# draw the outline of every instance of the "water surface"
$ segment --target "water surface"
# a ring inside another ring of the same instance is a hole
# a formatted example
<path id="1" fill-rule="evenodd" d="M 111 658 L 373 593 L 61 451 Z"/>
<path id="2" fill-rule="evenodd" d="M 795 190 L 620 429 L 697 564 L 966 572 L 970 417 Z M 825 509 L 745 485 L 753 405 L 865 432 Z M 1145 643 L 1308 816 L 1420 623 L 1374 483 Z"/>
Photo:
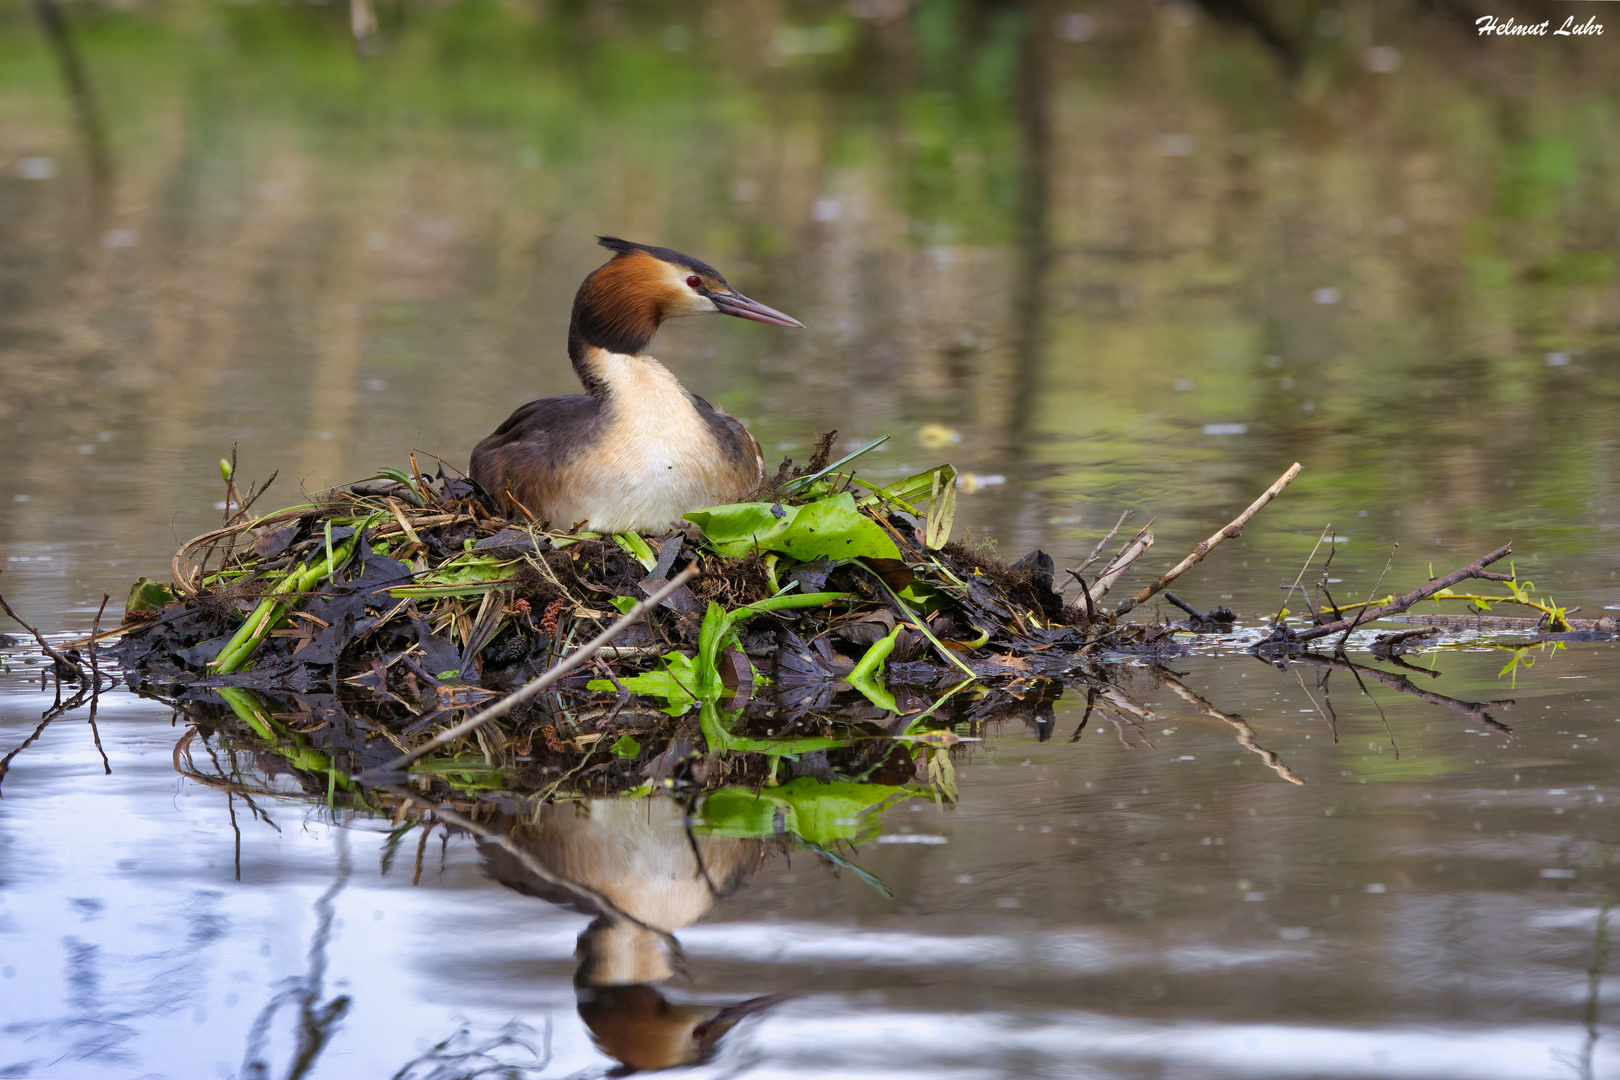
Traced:
<path id="1" fill-rule="evenodd" d="M 1408 589 L 1507 540 L 1540 592 L 1593 617 L 1620 606 L 1615 547 L 1619 367 L 1613 41 L 1481 47 L 1447 24 L 1369 7 L 1335 23 L 1287 8 L 1306 66 L 1292 87 L 1262 45 L 1185 7 L 1096 6 L 1090 23 L 926 2 L 899 18 L 881 4 L 673 14 L 648 6 L 575 17 L 469 3 L 383 16 L 387 51 L 357 60 L 338 10 L 259 4 L 72 12 L 114 168 L 101 184 L 35 27 L 19 8 L 0 20 L 0 430 L 10 434 L 0 482 L 0 592 L 53 635 L 84 634 L 103 595 L 167 572 L 176 543 L 217 523 L 217 459 L 236 442 L 246 476 L 280 471 L 270 503 L 363 475 L 416 449 L 455 463 L 519 401 L 572 389 L 562 346 L 571 291 L 598 259 L 596 232 L 668 244 L 710 260 L 744 291 L 805 321 L 802 334 L 721 319 L 671 324 L 652 350 L 695 390 L 746 418 L 772 455 L 802 457 L 822 430 L 850 446 L 893 434 L 866 468 L 889 478 L 948 459 L 976 478 L 958 525 L 1012 558 L 1037 545 L 1073 566 L 1127 508 L 1155 521 L 1157 574 L 1298 460 L 1302 480 L 1176 587 L 1199 607 L 1230 604 L 1250 629 L 1274 610 L 1324 527 L 1337 531 L 1336 590 Z M 1620 1077 L 1607 1001 L 1620 701 L 1612 643 L 1568 642 L 1514 655 L 1499 638 L 1415 656 L 1423 689 L 1487 708 L 1495 723 L 1342 671 L 1264 664 L 1229 642 L 1171 662 L 1179 688 L 1130 661 L 1114 677 L 1138 712 L 1088 711 L 1085 692 L 993 722 L 953 756 L 959 801 L 907 800 L 851 858 L 895 895 L 801 848 L 745 853 L 734 887 L 673 928 L 686 960 L 661 989 L 677 1005 L 793 994 L 725 1034 L 708 1072 L 749 1076 Z M 581 964 L 607 952 L 586 915 L 532 895 L 466 832 L 408 832 L 298 793 L 246 802 L 179 771 L 208 746 L 164 705 L 117 692 L 95 714 L 108 774 L 82 710 L 57 719 L 12 760 L 0 793 L 0 1076 L 464 1076 L 498 1060 L 531 1077 L 605 1074 L 575 997 Z M 24 647 L 0 651 L 0 753 L 24 743 L 52 701 Z M 634 834 L 678 869 L 686 838 L 651 810 Z"/>

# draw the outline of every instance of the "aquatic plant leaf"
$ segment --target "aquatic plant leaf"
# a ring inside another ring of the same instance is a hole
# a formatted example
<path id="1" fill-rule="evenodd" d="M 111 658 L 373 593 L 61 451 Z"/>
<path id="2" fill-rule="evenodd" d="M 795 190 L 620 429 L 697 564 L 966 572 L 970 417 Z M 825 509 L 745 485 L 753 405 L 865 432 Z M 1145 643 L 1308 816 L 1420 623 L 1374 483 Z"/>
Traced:
<path id="1" fill-rule="evenodd" d="M 755 752 L 783 756 L 801 755 L 850 745 L 850 740 L 815 736 L 759 739 L 732 734 L 727 726 L 728 721 L 721 718 L 713 700 L 703 702 L 700 708 L 700 723 L 708 749 L 712 753 Z"/>
<path id="2" fill-rule="evenodd" d="M 925 527 L 925 546 L 932 551 L 943 548 L 949 539 L 956 509 L 957 487 L 955 469 L 947 465 L 932 471 L 931 503 Z"/>
<path id="3" fill-rule="evenodd" d="M 870 494 L 858 500 L 860 506 L 873 506 L 885 501 L 894 502 L 917 516 L 922 516 L 920 504 L 931 497 L 937 499 L 940 491 L 946 489 L 954 490 L 957 473 L 953 466 L 944 464 L 882 487 L 873 487 Z M 952 499 L 954 509 L 954 493 Z"/>
<path id="4" fill-rule="evenodd" d="M 620 548 L 639 561 L 648 572 L 654 571 L 658 563 L 658 558 L 643 538 L 638 533 L 631 532 L 613 535 L 613 539 Z"/>
<path id="5" fill-rule="evenodd" d="M 622 679 L 623 686 L 633 693 L 663 699 L 666 703 L 665 712 L 677 717 L 688 711 L 697 699 L 696 695 L 703 692 L 693 659 L 678 652 L 671 652 L 660 658 L 660 669 Z M 618 689 L 610 680 L 599 679 L 588 682 L 586 689 L 611 692 Z"/>
<path id="6" fill-rule="evenodd" d="M 894 697 L 883 684 L 870 674 L 857 678 L 852 674 L 846 678 L 850 685 L 870 701 L 874 706 L 889 712 L 899 712 L 898 705 Z"/>
<path id="7" fill-rule="evenodd" d="M 389 595 L 399 598 L 466 597 L 483 595 L 496 585 L 516 577 L 525 564 L 488 556 L 469 556 L 448 564 L 429 574 L 421 576 L 411 583 L 390 588 Z"/>
<path id="8" fill-rule="evenodd" d="M 856 666 L 845 678 L 852 683 L 874 677 L 883 673 L 886 660 L 894 648 L 902 627 L 897 625 L 885 636 L 872 643 Z"/>
<path id="9" fill-rule="evenodd" d="M 711 675 L 718 681 L 717 658 L 723 641 L 731 630 L 731 624 L 723 607 L 712 600 L 708 606 L 704 620 L 700 629 L 696 662 L 699 675 L 707 684 Z"/>
<path id="10" fill-rule="evenodd" d="M 835 560 L 866 558 L 901 560 L 901 554 L 892 537 L 876 523 L 855 509 L 853 496 L 843 493 L 835 497 L 800 507 L 789 528 L 783 532 L 776 548 L 802 561 L 812 561 L 824 557 Z"/>
<path id="11" fill-rule="evenodd" d="M 846 464 L 879 447 L 890 440 L 891 435 L 884 435 L 871 443 L 852 452 L 812 474 L 794 479 L 787 484 L 787 490 L 794 492 L 800 491 L 826 476 L 835 472 Z"/>
<path id="12" fill-rule="evenodd" d="M 896 798 L 917 794 L 901 787 L 840 781 L 825 784 L 811 777 L 801 777 L 773 788 L 763 788 L 757 793 L 746 787 L 725 787 L 705 797 L 696 815 L 702 822 L 694 831 L 707 835 L 766 839 L 790 833 L 810 843 L 829 845 L 840 841 L 851 842 L 870 835 L 878 829 L 875 813 Z"/>
<path id="13" fill-rule="evenodd" d="M 145 610 L 160 611 L 177 599 L 173 589 L 169 586 L 153 582 L 143 575 L 132 585 L 125 607 L 126 612 Z"/>
<path id="14" fill-rule="evenodd" d="M 791 521 L 798 508 L 786 508 L 774 503 L 755 502 L 724 505 L 687 513 L 684 517 L 698 526 L 712 545 L 723 554 L 740 557 L 760 547 L 770 547 L 765 539 L 779 532 L 784 522 Z"/>
<path id="15" fill-rule="evenodd" d="M 846 492 L 798 507 L 786 507 L 772 503 L 733 504 L 689 513 L 684 516 L 698 525 L 711 544 L 723 554 L 739 557 L 755 551 L 778 551 L 808 563 L 824 557 L 834 560 L 863 558 L 898 559 L 902 557 L 893 539 L 878 524 L 858 511 L 853 496 Z"/>

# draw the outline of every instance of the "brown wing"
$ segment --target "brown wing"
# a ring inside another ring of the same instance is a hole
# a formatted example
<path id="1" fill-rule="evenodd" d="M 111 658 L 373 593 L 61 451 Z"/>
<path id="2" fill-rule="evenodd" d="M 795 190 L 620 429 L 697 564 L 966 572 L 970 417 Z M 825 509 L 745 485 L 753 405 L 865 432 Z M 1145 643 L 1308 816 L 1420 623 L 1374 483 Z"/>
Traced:
<path id="1" fill-rule="evenodd" d="M 472 452 L 469 475 L 482 488 L 498 512 L 511 517 L 516 508 L 511 505 L 513 499 L 537 518 L 547 519 L 547 510 L 556 500 L 556 487 L 562 470 L 575 451 L 591 442 L 601 426 L 600 404 L 589 395 L 570 395 L 530 401 L 515 411 L 497 430 L 478 444 Z"/>
<path id="2" fill-rule="evenodd" d="M 760 445 L 739 419 L 713 406 L 701 397 L 690 395 L 694 404 L 707 423 L 723 453 L 736 485 L 735 497 L 741 499 L 751 494 L 763 485 L 766 477 L 764 461 Z"/>

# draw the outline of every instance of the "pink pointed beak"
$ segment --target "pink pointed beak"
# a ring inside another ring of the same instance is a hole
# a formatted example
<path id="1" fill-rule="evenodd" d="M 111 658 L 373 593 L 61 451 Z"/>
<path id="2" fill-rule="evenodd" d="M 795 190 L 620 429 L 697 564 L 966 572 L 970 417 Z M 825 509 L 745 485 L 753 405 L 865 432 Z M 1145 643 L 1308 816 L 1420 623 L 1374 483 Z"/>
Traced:
<path id="1" fill-rule="evenodd" d="M 804 328 L 802 323 L 781 312 L 734 292 L 730 293 L 710 292 L 709 298 L 721 313 L 752 321 L 773 325 L 795 328 Z"/>

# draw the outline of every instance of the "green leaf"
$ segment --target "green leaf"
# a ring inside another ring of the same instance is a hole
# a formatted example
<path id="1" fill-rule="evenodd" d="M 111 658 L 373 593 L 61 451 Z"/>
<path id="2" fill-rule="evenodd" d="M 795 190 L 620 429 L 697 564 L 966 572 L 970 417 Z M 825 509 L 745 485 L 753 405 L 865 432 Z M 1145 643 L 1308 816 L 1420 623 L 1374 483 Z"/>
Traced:
<path id="1" fill-rule="evenodd" d="M 902 558 L 894 540 L 873 520 L 858 512 L 853 495 L 846 492 L 796 508 L 767 503 L 735 504 L 688 513 L 684 516 L 698 525 L 711 544 L 721 553 L 738 558 L 752 551 L 778 551 L 808 563 L 824 557 L 835 560 L 869 557 L 888 559 Z"/>
<path id="2" fill-rule="evenodd" d="M 629 734 L 624 734 L 610 748 L 610 752 L 621 758 L 633 759 L 640 755 L 641 749 L 639 741 Z"/>
<path id="3" fill-rule="evenodd" d="M 888 712 L 899 712 L 898 705 L 894 697 L 884 685 L 869 675 L 858 679 L 853 677 L 853 673 L 846 677 L 851 686 L 862 694 L 875 706 Z"/>
<path id="4" fill-rule="evenodd" d="M 748 553 L 766 537 L 774 535 L 796 516 L 797 508 L 770 503 L 756 502 L 723 505 L 685 514 L 685 518 L 697 524 L 712 545 L 722 553 L 739 557 Z"/>
<path id="5" fill-rule="evenodd" d="M 620 548 L 638 560 L 649 573 L 657 567 L 657 558 L 645 540 L 638 533 L 630 532 L 629 533 L 615 534 L 613 538 Z"/>
<path id="6" fill-rule="evenodd" d="M 634 598 L 629 596 L 616 596 L 608 599 L 609 603 L 622 614 L 627 614 L 634 608 L 638 601 Z"/>
<path id="7" fill-rule="evenodd" d="M 701 693 L 696 668 L 692 659 L 678 652 L 671 652 L 660 658 L 662 669 L 626 678 L 621 680 L 624 686 L 633 693 L 663 699 L 666 703 L 665 711 L 674 717 L 688 712 L 695 700 L 694 691 Z M 618 689 L 610 680 L 600 679 L 587 682 L 588 690 L 613 691 Z"/>
<path id="8" fill-rule="evenodd" d="M 932 479 L 931 504 L 925 527 L 925 546 L 934 551 L 943 548 L 949 539 L 956 509 L 957 486 L 955 469 L 947 465 L 934 471 Z"/>
<path id="9" fill-rule="evenodd" d="M 886 435 L 828 465 L 816 473 L 790 481 L 787 486 L 789 491 L 799 491 L 823 477 L 832 473 L 848 463 L 889 441 L 891 435 Z"/>
<path id="10" fill-rule="evenodd" d="M 861 659 L 846 677 L 847 682 L 853 683 L 869 679 L 883 672 L 887 656 L 892 652 L 902 627 L 897 625 L 888 635 L 872 643 Z"/>
<path id="11" fill-rule="evenodd" d="M 697 669 L 700 677 L 707 682 L 710 676 L 718 680 L 717 660 L 722 642 L 731 633 L 731 622 L 722 606 L 711 600 L 700 630 L 697 654 Z"/>
<path id="12" fill-rule="evenodd" d="M 733 735 L 727 725 L 729 719 L 722 719 L 714 702 L 706 699 L 700 706 L 700 724 L 710 753 L 755 752 L 783 756 L 792 756 L 848 746 L 851 740 L 815 736 L 811 737 L 758 739 Z"/>
<path id="13" fill-rule="evenodd" d="M 835 560 L 868 557 L 884 559 L 901 559 L 901 554 L 892 537 L 875 522 L 855 509 L 853 496 L 844 493 L 834 498 L 800 507 L 792 528 L 783 534 L 781 550 L 806 563 L 824 557 Z"/>
<path id="14" fill-rule="evenodd" d="M 482 595 L 496 585 L 515 577 L 525 565 L 521 560 L 502 560 L 493 556 L 480 555 L 476 556 L 460 556 L 431 573 L 421 576 L 410 584 L 389 589 L 389 595 L 399 598 L 412 597 L 441 597 Z"/>
<path id="15" fill-rule="evenodd" d="M 170 586 L 153 582 L 142 575 L 132 586 L 125 607 L 126 612 L 145 610 L 161 611 L 170 603 L 174 602 L 177 598 Z"/>

